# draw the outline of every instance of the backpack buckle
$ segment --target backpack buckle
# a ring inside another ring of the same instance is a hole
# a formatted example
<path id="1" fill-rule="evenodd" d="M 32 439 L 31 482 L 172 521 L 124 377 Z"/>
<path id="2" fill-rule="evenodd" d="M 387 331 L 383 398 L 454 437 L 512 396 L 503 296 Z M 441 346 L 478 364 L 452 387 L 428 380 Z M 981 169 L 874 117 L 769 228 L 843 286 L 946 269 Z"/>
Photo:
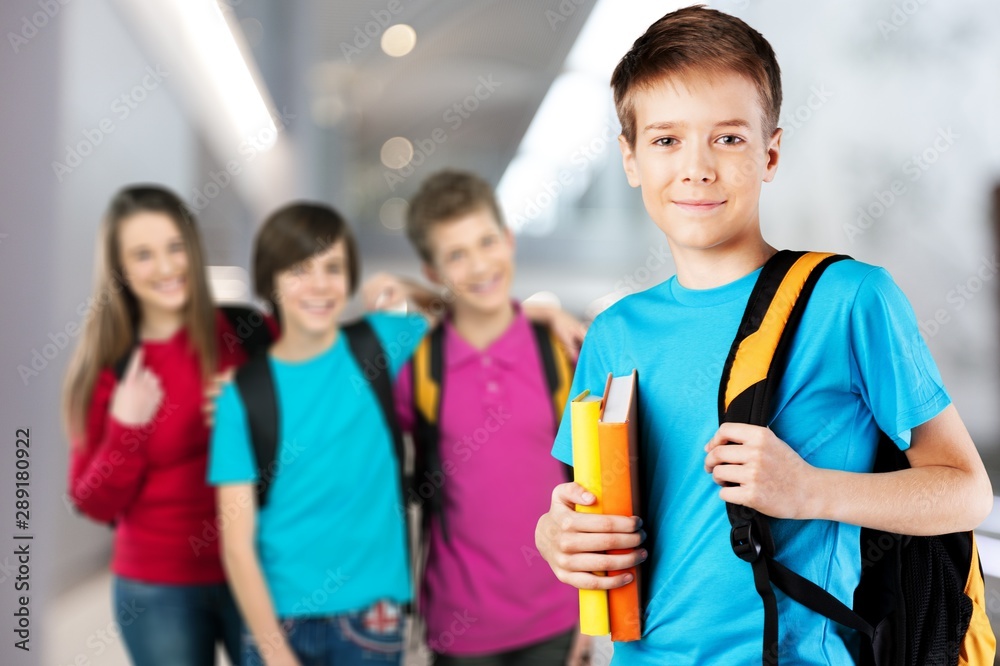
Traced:
<path id="1" fill-rule="evenodd" d="M 745 524 L 734 526 L 731 531 L 731 545 L 734 552 L 739 558 L 749 563 L 755 562 L 760 556 L 762 550 L 762 546 L 752 528 L 752 523 L 745 523 Z"/>

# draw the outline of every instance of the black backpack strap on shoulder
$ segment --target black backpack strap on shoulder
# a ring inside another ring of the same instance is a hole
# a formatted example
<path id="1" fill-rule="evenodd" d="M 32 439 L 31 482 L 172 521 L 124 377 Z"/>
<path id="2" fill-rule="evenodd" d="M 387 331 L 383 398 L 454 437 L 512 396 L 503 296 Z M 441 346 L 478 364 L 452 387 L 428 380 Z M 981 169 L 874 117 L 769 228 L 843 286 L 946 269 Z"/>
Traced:
<path id="1" fill-rule="evenodd" d="M 438 519 L 444 541 L 450 540 L 444 513 L 445 478 L 440 451 L 440 415 L 443 396 L 444 338 L 444 326 L 439 324 L 427 334 L 418 347 L 413 357 L 412 376 L 413 407 L 415 419 L 414 438 L 416 445 L 418 497 L 424 501 L 423 512 L 423 525 L 425 532 L 432 518 Z"/>
<path id="2" fill-rule="evenodd" d="M 257 505 L 258 511 L 266 505 L 270 487 L 276 471 L 279 425 L 279 418 L 275 386 L 268 356 L 264 351 L 253 356 L 237 370 L 235 377 L 236 385 L 244 405 L 258 474 L 256 489 Z"/>
<path id="3" fill-rule="evenodd" d="M 259 310 L 250 306 L 231 305 L 218 306 L 232 328 L 235 335 L 235 340 L 224 339 L 222 343 L 231 347 L 234 342 L 242 346 L 248 357 L 261 353 L 265 353 L 272 343 L 273 338 L 265 317 Z"/>
<path id="4" fill-rule="evenodd" d="M 833 254 L 780 251 L 764 265 L 752 292 L 723 370 L 718 406 L 720 422 L 737 422 L 766 426 L 770 417 L 771 400 L 783 374 L 788 352 L 809 298 L 822 272 L 831 264 L 848 257 Z M 748 507 L 727 503 L 726 510 L 732 527 L 730 538 L 734 553 L 753 567 L 755 586 L 764 603 L 765 617 L 762 662 L 767 666 L 778 666 L 779 626 L 776 600 L 772 583 L 792 598 L 814 611 L 864 633 L 870 638 L 873 629 L 849 608 L 820 587 L 786 568 L 774 560 L 775 548 L 767 517 Z"/>
<path id="5" fill-rule="evenodd" d="M 546 382 L 552 405 L 555 423 L 557 428 L 560 422 L 562 413 L 568 400 L 572 374 L 570 364 L 565 352 L 558 341 L 554 339 L 551 331 L 548 326 L 539 322 L 530 321 L 531 326 L 539 353 Z M 573 470 L 571 466 L 563 465 L 567 481 L 573 481 Z"/>
<path id="6" fill-rule="evenodd" d="M 401 431 L 396 414 L 393 396 L 389 360 L 371 324 L 365 319 L 361 319 L 342 328 L 351 351 L 362 373 L 373 389 L 391 435 L 399 470 L 401 494 L 401 501 L 405 507 L 409 491 L 410 484 L 406 471 L 406 454 Z"/>

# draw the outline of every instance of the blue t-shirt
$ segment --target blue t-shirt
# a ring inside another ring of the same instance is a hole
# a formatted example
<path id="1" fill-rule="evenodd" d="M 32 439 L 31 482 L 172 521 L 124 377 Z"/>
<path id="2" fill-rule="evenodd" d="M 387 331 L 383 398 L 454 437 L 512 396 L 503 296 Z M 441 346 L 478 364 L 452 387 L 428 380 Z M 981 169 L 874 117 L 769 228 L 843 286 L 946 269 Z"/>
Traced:
<path id="1" fill-rule="evenodd" d="M 279 618 L 332 615 L 361 609 L 382 598 L 407 603 L 411 595 L 404 513 L 392 438 L 376 398 L 341 333 L 330 348 L 309 360 L 291 363 L 269 357 L 276 388 L 280 430 L 277 463 L 266 506 L 258 513 L 256 540 L 258 557 Z M 208 475 L 211 485 L 254 482 L 258 477 L 243 403 L 234 382 L 225 386 L 219 399 L 211 444 Z M 393 378 L 405 364 L 428 328 L 423 317 L 371 313 L 367 317 L 383 346 Z"/>
<path id="2" fill-rule="evenodd" d="M 754 586 L 751 567 L 731 552 L 729 522 L 718 487 L 704 468 L 704 447 L 718 428 L 718 390 L 723 366 L 759 270 L 730 284 L 707 290 L 686 290 L 675 277 L 646 291 L 624 298 L 595 319 L 583 344 L 571 396 L 585 389 L 601 394 L 608 371 L 620 376 L 638 369 L 641 460 L 648 513 L 644 518 L 649 556 L 644 569 L 649 584 L 642 641 L 615 644 L 614 664 L 760 664 L 764 608 Z M 950 402 L 937 369 L 919 333 L 915 316 L 905 297 L 884 270 L 851 260 L 830 265 L 816 286 L 791 349 L 787 369 L 773 400 L 772 430 L 813 466 L 858 472 L 872 471 L 879 427 L 904 449 L 909 446 L 910 430 L 940 413 Z M 831 592 L 850 607 L 860 575 L 859 527 L 821 520 L 772 520 L 777 560 Z M 853 665 L 859 644 L 852 632 L 808 610 L 778 592 L 782 664 Z M 562 461 L 571 462 L 570 426 L 567 409 L 552 453 Z"/>

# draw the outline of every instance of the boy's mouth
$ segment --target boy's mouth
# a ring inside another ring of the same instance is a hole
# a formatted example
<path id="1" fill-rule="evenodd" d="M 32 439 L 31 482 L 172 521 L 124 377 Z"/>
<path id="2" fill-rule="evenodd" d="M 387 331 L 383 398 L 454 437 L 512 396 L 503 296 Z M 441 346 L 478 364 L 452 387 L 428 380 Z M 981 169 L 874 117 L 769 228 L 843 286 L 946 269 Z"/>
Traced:
<path id="1" fill-rule="evenodd" d="M 496 274 L 488 280 L 484 280 L 468 284 L 469 291 L 473 293 L 486 293 L 493 290 L 497 286 L 500 284 L 502 278 L 500 274 Z"/>
<path id="2" fill-rule="evenodd" d="M 726 203 L 726 200 L 706 200 L 690 199 L 688 200 L 674 200 L 673 202 L 676 206 L 685 211 L 695 213 L 704 213 L 714 211 Z"/>
<path id="3" fill-rule="evenodd" d="M 334 304 L 334 300 L 327 300 L 306 301 L 301 301 L 300 306 L 305 312 L 316 315 L 324 315 L 332 311 Z"/>

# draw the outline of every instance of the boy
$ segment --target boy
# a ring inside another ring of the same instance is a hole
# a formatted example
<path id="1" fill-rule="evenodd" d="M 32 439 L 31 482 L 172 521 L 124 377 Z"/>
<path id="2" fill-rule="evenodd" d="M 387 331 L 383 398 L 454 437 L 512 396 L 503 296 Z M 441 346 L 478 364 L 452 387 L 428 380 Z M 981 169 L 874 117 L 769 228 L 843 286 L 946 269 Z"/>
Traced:
<path id="1" fill-rule="evenodd" d="M 404 512 L 393 440 L 373 390 L 365 381 L 337 323 L 359 276 L 357 251 L 348 226 L 332 208 L 297 203 L 272 214 L 257 236 L 254 263 L 255 289 L 278 316 L 283 334 L 268 352 L 278 415 L 276 473 L 266 470 L 270 483 L 266 505 L 258 508 L 255 493 L 258 475 L 244 403 L 236 384 L 226 384 L 219 400 L 209 466 L 209 481 L 217 488 L 225 567 L 250 635 L 245 637 L 244 664 L 399 663 L 403 647 L 402 606 L 410 601 L 411 587 Z M 394 376 L 427 330 L 424 318 L 374 314 L 366 317 L 386 352 L 389 374 Z"/>
<path id="2" fill-rule="evenodd" d="M 624 575 L 599 577 L 589 572 L 619 570 L 647 559 L 648 593 L 642 641 L 615 645 L 615 664 L 760 664 L 764 612 L 749 566 L 733 556 L 724 501 L 747 506 L 769 515 L 781 562 L 850 605 L 860 574 L 859 525 L 918 536 L 973 529 L 989 512 L 992 502 L 991 486 L 973 442 L 943 387 L 908 302 L 884 270 L 849 260 L 832 264 L 818 282 L 793 343 L 769 428 L 732 423 L 718 427 L 718 384 L 722 368 L 760 268 L 775 251 L 761 236 L 757 204 L 761 185 L 775 177 L 782 134 L 776 126 L 781 98 L 779 69 L 768 42 L 739 19 L 699 6 L 672 12 L 653 24 L 619 63 L 611 81 L 622 129 L 619 141 L 628 182 L 641 190 L 645 207 L 670 244 L 678 275 L 650 290 L 624 298 L 596 319 L 583 344 L 571 396 L 586 388 L 600 392 L 607 372 L 622 375 L 638 367 L 643 460 L 647 514 L 642 519 L 579 514 L 573 504 L 590 504 L 594 498 L 574 483 L 559 485 L 536 530 L 536 543 L 558 578 L 578 588 L 614 588 L 627 582 Z M 781 664 L 855 664 L 859 642 L 853 632 L 778 595 Z M 870 475 L 879 427 L 907 454 L 912 470 Z M 571 462 L 570 424 L 564 418 L 552 452 L 560 461 Z M 611 548 L 635 548 L 631 555 L 601 555 Z"/>
<path id="3" fill-rule="evenodd" d="M 423 459 L 434 459 L 431 446 L 439 453 L 439 471 L 429 470 L 428 478 L 441 478 L 439 504 L 432 499 L 423 506 L 429 517 L 426 569 L 422 580 L 420 612 L 426 618 L 428 643 L 437 665 L 566 664 L 576 638 L 577 606 L 575 591 L 552 578 L 531 547 L 538 508 L 549 503 L 550 488 L 565 478 L 565 468 L 547 452 L 556 427 L 555 409 L 532 326 L 510 294 L 514 272 L 514 238 L 505 225 L 490 185 L 471 173 L 443 171 L 426 180 L 408 206 L 407 233 L 422 261 L 425 277 L 451 292 L 451 316 L 442 321 L 442 391 L 437 442 L 423 441 L 414 410 L 414 361 L 404 366 L 396 386 L 397 409 L 403 429 L 417 432 L 417 453 Z M 456 631 L 455 617 L 473 617 Z M 564 391 L 568 386 L 569 365 L 564 366 Z M 577 663 L 581 642 L 570 663 Z"/>

